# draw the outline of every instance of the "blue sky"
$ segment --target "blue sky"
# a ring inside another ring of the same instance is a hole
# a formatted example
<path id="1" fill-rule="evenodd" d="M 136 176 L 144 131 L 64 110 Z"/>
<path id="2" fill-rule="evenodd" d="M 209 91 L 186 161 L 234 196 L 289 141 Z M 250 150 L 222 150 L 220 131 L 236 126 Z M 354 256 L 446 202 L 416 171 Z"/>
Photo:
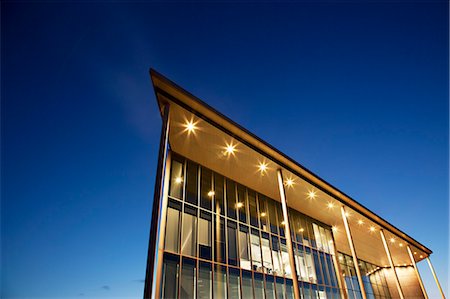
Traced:
<path id="1" fill-rule="evenodd" d="M 432 260 L 445 289 L 448 275 L 448 79 L 448 4 L 444 2 L 351 3 L 326 1 L 321 3 L 198 3 L 194 4 L 126 3 L 2 3 L 2 107 L 2 180 L 1 223 L 2 241 L 2 298 L 47 298 L 142 297 L 150 223 L 150 216 L 161 122 L 148 74 L 149 67 L 153 67 L 254 133 L 278 148 L 433 250 Z M 426 263 L 422 263 L 420 268 L 431 298 L 439 297 Z"/>

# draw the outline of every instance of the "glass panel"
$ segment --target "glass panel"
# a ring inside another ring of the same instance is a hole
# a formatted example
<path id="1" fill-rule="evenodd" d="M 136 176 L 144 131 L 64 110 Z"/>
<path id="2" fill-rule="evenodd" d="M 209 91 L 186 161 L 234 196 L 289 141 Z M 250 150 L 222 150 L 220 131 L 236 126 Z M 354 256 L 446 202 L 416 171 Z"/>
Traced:
<path id="1" fill-rule="evenodd" d="M 167 213 L 166 223 L 165 240 L 165 250 L 166 250 L 178 253 L 179 240 L 180 232 L 179 226 L 180 216 L 181 212 L 179 210 L 169 207 L 168 206 Z"/>
<path id="2" fill-rule="evenodd" d="M 263 267 L 264 273 L 271 274 L 273 273 L 273 269 L 272 262 L 270 244 L 269 239 L 269 235 L 265 233 L 263 233 L 261 238 L 262 252 Z"/>
<path id="3" fill-rule="evenodd" d="M 215 261 L 223 263 L 226 263 L 225 238 L 225 221 L 224 219 L 220 217 L 219 221 L 218 219 L 218 215 L 214 220 L 215 226 L 215 233 L 214 231 L 215 239 Z"/>
<path id="4" fill-rule="evenodd" d="M 196 211 L 189 207 L 185 207 L 185 211 L 183 214 L 183 222 L 181 246 L 181 252 L 185 255 L 196 256 L 196 249 L 197 245 L 196 240 L 197 232 L 196 234 L 197 222 L 197 216 L 191 214 L 196 213 Z M 193 213 L 189 214 L 186 212 Z"/>
<path id="5" fill-rule="evenodd" d="M 245 188 L 241 185 L 239 185 L 237 186 L 238 196 L 238 201 L 237 206 L 239 214 L 239 221 L 246 223 L 247 221 L 247 204 Z"/>
<path id="6" fill-rule="evenodd" d="M 261 230 L 269 232 L 268 218 L 267 213 L 267 198 L 262 195 L 258 195 L 259 210 L 260 216 L 260 226 Z"/>
<path id="7" fill-rule="evenodd" d="M 248 237 L 249 239 L 248 232 L 248 227 L 246 227 L 240 226 L 239 237 L 239 250 L 240 264 L 241 268 L 243 268 L 249 270 L 251 269 L 250 254 L 250 249 L 249 242 Z M 247 228 L 247 230 L 246 231 L 243 229 Z"/>
<path id="8" fill-rule="evenodd" d="M 214 284 L 214 298 L 227 298 L 227 285 L 226 281 L 227 281 L 226 267 L 215 265 L 214 281 L 213 286 Z"/>
<path id="9" fill-rule="evenodd" d="M 161 294 L 161 298 L 177 298 L 178 288 L 178 279 L 179 261 L 179 257 L 174 255 L 168 254 L 164 254 L 163 267 L 162 283 L 161 288 L 162 289 Z"/>
<path id="10" fill-rule="evenodd" d="M 281 207 L 281 203 L 277 202 L 274 203 L 276 203 L 276 207 L 278 220 L 278 224 L 279 232 L 280 236 L 285 236 L 285 224 L 283 216 Z"/>
<path id="11" fill-rule="evenodd" d="M 321 268 L 318 257 L 318 254 L 316 250 L 313 250 L 313 254 L 314 262 L 315 267 L 317 276 L 317 283 L 319 284 L 323 284 L 323 278 L 321 272 Z"/>
<path id="12" fill-rule="evenodd" d="M 253 226 L 258 227 L 258 217 L 257 213 L 256 196 L 254 191 L 248 190 L 249 211 L 250 213 L 250 224 Z"/>
<path id="13" fill-rule="evenodd" d="M 311 252 L 309 248 L 305 248 L 305 258 L 308 276 L 308 281 L 312 283 L 317 283 L 317 281 L 315 269 L 313 259 Z"/>
<path id="14" fill-rule="evenodd" d="M 198 298 L 201 299 L 207 299 L 212 298 L 212 269 L 211 264 L 202 262 L 199 263 L 198 286 Z"/>
<path id="15" fill-rule="evenodd" d="M 283 276 L 283 272 L 281 258 L 281 251 L 278 237 L 276 236 L 272 236 L 272 250 L 273 270 L 273 274 L 279 276 Z"/>
<path id="16" fill-rule="evenodd" d="M 316 245 L 319 250 L 323 250 L 322 242 L 318 225 L 314 223 L 313 224 L 313 229 L 316 242 Z"/>
<path id="17" fill-rule="evenodd" d="M 229 268 L 229 279 L 228 294 L 228 298 L 233 298 L 239 299 L 241 298 L 240 293 L 240 274 L 239 269 L 231 268 Z"/>
<path id="18" fill-rule="evenodd" d="M 275 294 L 274 277 L 269 275 L 266 275 L 266 298 L 269 299 L 274 299 L 276 298 Z"/>
<path id="19" fill-rule="evenodd" d="M 289 299 L 293 299 L 294 297 L 293 285 L 293 281 L 290 279 L 286 279 L 286 285 L 285 283 L 286 293 L 286 298 Z"/>
<path id="20" fill-rule="evenodd" d="M 212 206 L 212 201 L 214 196 L 214 192 L 212 188 L 212 173 L 209 169 L 202 167 L 201 170 L 201 194 L 200 203 L 201 207 L 206 209 L 211 210 Z"/>
<path id="21" fill-rule="evenodd" d="M 268 199 L 268 209 L 270 224 L 270 229 L 272 233 L 277 234 L 278 234 L 276 214 L 275 202 L 272 200 Z"/>
<path id="22" fill-rule="evenodd" d="M 246 299 L 254 298 L 253 297 L 252 276 L 251 272 L 247 271 L 242 271 L 242 297 Z"/>
<path id="23" fill-rule="evenodd" d="M 252 229 L 252 231 L 250 235 L 251 243 L 251 250 L 252 262 L 253 270 L 255 271 L 262 272 L 262 262 L 261 255 L 260 242 L 259 235 L 258 231 Z"/>
<path id="24" fill-rule="evenodd" d="M 260 299 L 264 299 L 265 297 L 264 286 L 263 275 L 259 273 L 254 273 L 254 282 L 255 294 L 254 298 Z"/>
<path id="25" fill-rule="evenodd" d="M 193 162 L 189 161 L 187 161 L 187 172 L 186 193 L 186 201 L 195 205 L 197 205 L 198 197 L 198 165 Z"/>
<path id="26" fill-rule="evenodd" d="M 325 229 L 323 227 L 319 226 L 320 234 L 322 242 L 323 250 L 326 252 L 330 252 L 329 249 L 329 245 L 328 247 L 329 242 L 327 240 L 325 233 Z"/>
<path id="27" fill-rule="evenodd" d="M 280 299 L 285 299 L 286 297 L 285 291 L 284 288 L 284 280 L 281 278 L 277 277 L 276 280 L 276 290 L 277 298 Z"/>
<path id="28" fill-rule="evenodd" d="M 236 266 L 238 265 L 237 252 L 237 235 L 236 230 L 237 232 L 237 225 L 236 223 L 229 220 L 228 221 L 227 233 L 228 235 L 228 264 Z"/>
<path id="29" fill-rule="evenodd" d="M 319 252 L 319 257 L 322 271 L 324 282 L 325 285 L 329 285 L 331 284 L 329 278 L 328 273 L 327 269 L 328 270 L 325 259 L 324 254 L 324 253 Z"/>
<path id="30" fill-rule="evenodd" d="M 183 183 L 184 179 L 183 172 L 183 163 L 180 161 L 173 159 L 172 158 L 171 171 L 171 175 L 169 191 L 169 196 L 176 197 L 174 198 L 182 199 Z"/>
<path id="31" fill-rule="evenodd" d="M 183 259 L 181 276 L 180 289 L 180 298 L 195 298 L 196 288 L 196 272 L 195 261 L 190 259 L 184 258 Z"/>
<path id="32" fill-rule="evenodd" d="M 227 216 L 234 219 L 237 219 L 236 214 L 236 185 L 233 181 L 226 179 L 226 187 L 227 207 Z"/>
<path id="33" fill-rule="evenodd" d="M 211 260 L 212 256 L 212 223 L 211 218 L 212 218 L 211 214 L 206 213 L 202 211 L 199 220 L 199 257 L 205 259 Z"/>
<path id="34" fill-rule="evenodd" d="M 303 248 L 300 246 L 297 247 L 296 256 L 296 263 L 299 280 L 308 282 L 310 281 L 308 275 L 306 263 Z"/>
<path id="35" fill-rule="evenodd" d="M 290 278 L 292 278 L 292 274 L 289 260 L 289 256 L 285 242 L 286 241 L 282 239 L 281 246 L 281 253 L 282 261 L 284 272 L 285 277 Z"/>
<path id="36" fill-rule="evenodd" d="M 214 174 L 214 189 L 215 195 L 214 193 L 215 205 L 216 205 L 215 209 L 216 213 L 221 215 L 225 215 L 224 193 L 224 177 L 218 174 Z"/>

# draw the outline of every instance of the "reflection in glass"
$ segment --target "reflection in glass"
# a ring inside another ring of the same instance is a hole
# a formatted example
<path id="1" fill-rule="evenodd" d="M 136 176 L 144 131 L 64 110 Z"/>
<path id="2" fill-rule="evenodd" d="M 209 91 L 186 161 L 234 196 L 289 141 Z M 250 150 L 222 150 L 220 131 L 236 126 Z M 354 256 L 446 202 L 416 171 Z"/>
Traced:
<path id="1" fill-rule="evenodd" d="M 214 298 L 227 298 L 227 285 L 226 281 L 227 281 L 226 267 L 218 265 L 213 266 L 215 270 L 214 277 L 214 284 L 213 282 L 214 288 Z"/>
<path id="2" fill-rule="evenodd" d="M 203 262 L 199 262 L 198 287 L 198 298 L 201 299 L 208 299 L 212 297 L 212 269 L 211 264 Z"/>
<path id="3" fill-rule="evenodd" d="M 173 159 L 172 158 L 171 171 L 170 183 L 169 192 L 169 196 L 174 197 L 180 199 L 182 199 L 183 184 L 184 179 L 183 172 L 183 162 Z"/>
<path id="4" fill-rule="evenodd" d="M 283 276 L 282 262 L 281 259 L 281 251 L 278 237 L 276 236 L 272 236 L 272 250 L 273 270 L 273 274 L 279 276 Z"/>
<path id="5" fill-rule="evenodd" d="M 254 288 L 255 294 L 254 298 L 263 299 L 265 298 L 264 286 L 263 275 L 259 273 L 254 273 Z"/>
<path id="6" fill-rule="evenodd" d="M 289 256 L 287 249 L 286 243 L 284 239 L 282 239 L 281 246 L 281 253 L 282 261 L 284 272 L 285 277 L 290 278 L 292 278 L 291 265 L 290 267 Z"/>
<path id="7" fill-rule="evenodd" d="M 246 223 L 247 221 L 247 204 L 245 188 L 244 186 L 238 184 L 237 188 L 238 196 L 238 201 L 237 206 L 239 214 L 239 221 Z"/>
<path id="8" fill-rule="evenodd" d="M 224 177 L 218 174 L 214 174 L 214 189 L 215 195 L 214 193 L 215 203 L 215 211 L 216 213 L 221 215 L 225 215 L 224 193 Z"/>
<path id="9" fill-rule="evenodd" d="M 228 236 L 228 264 L 236 266 L 238 265 L 237 252 L 237 235 L 236 230 L 237 232 L 237 226 L 236 222 L 233 222 L 229 220 L 227 223 L 228 223 L 227 232 Z"/>
<path id="10" fill-rule="evenodd" d="M 180 229 L 179 226 L 180 216 L 181 212 L 177 209 L 182 209 L 181 208 L 181 204 L 177 203 L 173 204 L 174 207 L 171 207 L 169 201 L 169 206 L 167 210 L 166 224 L 165 239 L 165 250 L 176 252 L 178 253 L 179 239 L 180 234 L 179 233 Z"/>
<path id="11" fill-rule="evenodd" d="M 242 274 L 242 297 L 245 299 L 253 298 L 252 283 L 252 275 L 250 271 L 244 271 L 243 269 Z"/>
<path id="12" fill-rule="evenodd" d="M 178 277 L 179 261 L 178 256 L 173 255 L 165 253 L 163 261 L 163 270 L 161 286 L 162 291 L 161 292 L 161 298 L 177 298 L 178 288 Z"/>
<path id="13" fill-rule="evenodd" d="M 266 298 L 269 299 L 274 299 L 276 298 L 275 294 L 274 277 L 270 275 L 266 275 Z"/>
<path id="14" fill-rule="evenodd" d="M 248 227 L 247 227 L 240 225 L 240 229 L 238 233 L 239 235 L 239 250 L 240 264 L 241 268 L 249 270 L 251 269 L 250 254 Z"/>
<path id="15" fill-rule="evenodd" d="M 262 195 L 258 195 L 259 210 L 260 222 L 260 229 L 264 231 L 269 231 L 269 227 L 267 221 L 268 223 L 268 219 L 267 212 L 268 214 L 267 207 L 267 201 L 266 197 Z"/>
<path id="16" fill-rule="evenodd" d="M 268 203 L 268 209 L 270 225 L 270 229 L 273 234 L 278 234 L 277 223 L 277 216 L 276 212 L 275 201 L 271 200 L 269 200 Z"/>
<path id="17" fill-rule="evenodd" d="M 273 272 L 271 253 L 269 238 L 269 234 L 263 232 L 262 234 L 261 243 L 262 253 L 263 267 L 264 273 L 272 274 Z"/>
<path id="18" fill-rule="evenodd" d="M 226 179 L 226 187 L 227 207 L 227 216 L 234 219 L 237 219 L 236 214 L 236 203 L 237 205 L 236 198 L 236 186 L 235 182 L 230 180 Z"/>
<path id="19" fill-rule="evenodd" d="M 286 285 L 285 283 L 286 293 L 286 299 L 293 299 L 294 297 L 293 285 L 293 281 L 290 279 L 286 279 Z M 307 298 L 306 296 L 305 298 Z"/>
<path id="20" fill-rule="evenodd" d="M 250 224 L 253 226 L 258 227 L 258 218 L 257 211 L 256 196 L 254 191 L 248 190 L 249 211 L 250 213 Z"/>
<path id="21" fill-rule="evenodd" d="M 240 292 L 240 273 L 239 269 L 229 267 L 229 275 L 228 279 L 229 279 L 228 293 L 228 297 L 231 298 L 241 299 Z"/>
<path id="22" fill-rule="evenodd" d="M 196 240 L 197 232 L 196 234 L 197 222 L 197 210 L 187 206 L 185 206 L 185 211 L 183 214 L 182 232 L 181 249 L 182 254 L 193 256 L 196 256 L 196 249 L 197 245 Z"/>
<path id="23" fill-rule="evenodd" d="M 226 250 L 225 241 L 225 220 L 222 218 L 218 219 L 219 217 L 220 216 L 216 216 L 215 220 L 214 218 L 215 228 L 214 234 L 215 236 L 215 261 L 223 263 L 226 263 L 226 253 L 225 248 Z"/>
<path id="24" fill-rule="evenodd" d="M 277 298 L 280 299 L 285 299 L 286 297 L 285 291 L 284 288 L 284 283 L 283 278 L 277 277 L 276 276 L 276 281 L 275 286 L 276 284 L 276 290 Z"/>
<path id="25" fill-rule="evenodd" d="M 186 192 L 186 198 L 185 200 L 190 203 L 193 204 L 197 205 L 198 197 L 198 165 L 193 162 L 189 161 L 187 161 L 187 165 Z"/>
<path id="26" fill-rule="evenodd" d="M 250 236 L 251 244 L 251 253 L 253 270 L 255 271 L 262 272 L 262 265 L 261 250 L 260 245 L 259 234 L 257 230 L 252 229 L 251 232 Z"/>
<path id="27" fill-rule="evenodd" d="M 200 205 L 201 207 L 206 209 L 211 210 L 213 197 L 214 197 L 214 193 L 212 189 L 212 174 L 211 170 L 202 167 L 201 170 L 201 179 L 200 184 L 201 182 L 200 191 L 201 196 L 200 199 Z"/>
<path id="28" fill-rule="evenodd" d="M 195 264 L 196 264 L 195 260 L 190 259 L 186 258 L 183 258 L 180 287 L 180 298 L 195 298 L 196 284 L 196 269 Z"/>
<path id="29" fill-rule="evenodd" d="M 211 214 L 201 211 L 199 221 L 199 257 L 205 259 L 211 260 L 212 256 L 212 228 L 211 230 L 212 224 L 212 218 Z"/>

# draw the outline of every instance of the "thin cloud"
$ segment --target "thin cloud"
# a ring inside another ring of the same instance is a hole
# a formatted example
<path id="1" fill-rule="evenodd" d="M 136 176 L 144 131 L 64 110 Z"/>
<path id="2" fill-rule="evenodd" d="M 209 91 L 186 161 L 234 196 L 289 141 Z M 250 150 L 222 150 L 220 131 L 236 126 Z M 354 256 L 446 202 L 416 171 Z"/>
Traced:
<path id="1" fill-rule="evenodd" d="M 108 292 L 111 288 L 109 287 L 111 286 L 105 285 L 101 287 L 103 290 L 108 290 Z"/>

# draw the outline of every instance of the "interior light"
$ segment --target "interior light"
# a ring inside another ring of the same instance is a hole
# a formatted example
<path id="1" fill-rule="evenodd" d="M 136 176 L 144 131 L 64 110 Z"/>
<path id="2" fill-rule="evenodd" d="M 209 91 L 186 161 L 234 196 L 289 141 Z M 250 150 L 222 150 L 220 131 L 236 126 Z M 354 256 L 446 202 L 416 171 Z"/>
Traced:
<path id="1" fill-rule="evenodd" d="M 390 238 L 390 242 L 393 243 L 397 242 L 396 241 L 395 238 L 391 237 L 393 238 Z"/>
<path id="2" fill-rule="evenodd" d="M 348 217 L 351 215 L 347 212 L 345 212 L 345 216 Z"/>
<path id="3" fill-rule="evenodd" d="M 241 208 L 245 205 L 241 202 L 238 202 L 236 205 L 237 208 Z"/>
<path id="4" fill-rule="evenodd" d="M 308 191 L 307 195 L 309 199 L 315 199 L 316 197 L 316 191 L 312 190 Z"/>
<path id="5" fill-rule="evenodd" d="M 403 264 L 403 266 L 408 266 L 405 264 L 407 263 Z"/>
<path id="6" fill-rule="evenodd" d="M 260 215 L 261 217 L 265 217 L 266 215 L 265 211 L 264 213 L 263 211 Z"/>
<path id="7" fill-rule="evenodd" d="M 414 255 L 417 255 L 417 252 L 414 252 Z"/>
<path id="8" fill-rule="evenodd" d="M 358 224 L 361 225 L 365 224 L 364 223 L 364 221 L 360 219 L 359 221 L 358 219 Z"/>
<path id="9" fill-rule="evenodd" d="M 207 195 L 210 197 L 214 196 L 215 194 L 216 193 L 212 190 L 210 191 L 209 191 Z"/>
<path id="10" fill-rule="evenodd" d="M 330 201 L 327 205 L 328 208 L 330 209 L 334 208 L 334 204 L 331 202 Z"/>
<path id="11" fill-rule="evenodd" d="M 183 180 L 182 177 L 177 177 L 175 180 L 176 183 L 178 184 L 182 183 Z"/>
<path id="12" fill-rule="evenodd" d="M 300 232 L 304 232 L 304 228 L 300 228 L 299 231 Z"/>
<path id="13" fill-rule="evenodd" d="M 284 226 L 286 223 L 285 221 L 282 221 L 280 224 Z"/>
<path id="14" fill-rule="evenodd" d="M 332 226 L 332 230 L 333 232 L 337 232 L 338 230 L 339 229 L 335 226 Z"/>
<path id="15" fill-rule="evenodd" d="M 423 255 L 420 255 L 420 258 L 423 258 Z"/>
<path id="16" fill-rule="evenodd" d="M 398 244 L 400 245 L 398 246 L 403 247 L 403 244 L 401 243 Z"/>
<path id="17" fill-rule="evenodd" d="M 260 162 L 258 166 L 259 170 L 262 173 L 260 174 L 264 174 L 267 170 L 267 163 L 261 162 Z"/>
<path id="18" fill-rule="evenodd" d="M 376 228 L 373 226 L 372 226 L 369 228 L 370 232 L 375 232 Z"/>

